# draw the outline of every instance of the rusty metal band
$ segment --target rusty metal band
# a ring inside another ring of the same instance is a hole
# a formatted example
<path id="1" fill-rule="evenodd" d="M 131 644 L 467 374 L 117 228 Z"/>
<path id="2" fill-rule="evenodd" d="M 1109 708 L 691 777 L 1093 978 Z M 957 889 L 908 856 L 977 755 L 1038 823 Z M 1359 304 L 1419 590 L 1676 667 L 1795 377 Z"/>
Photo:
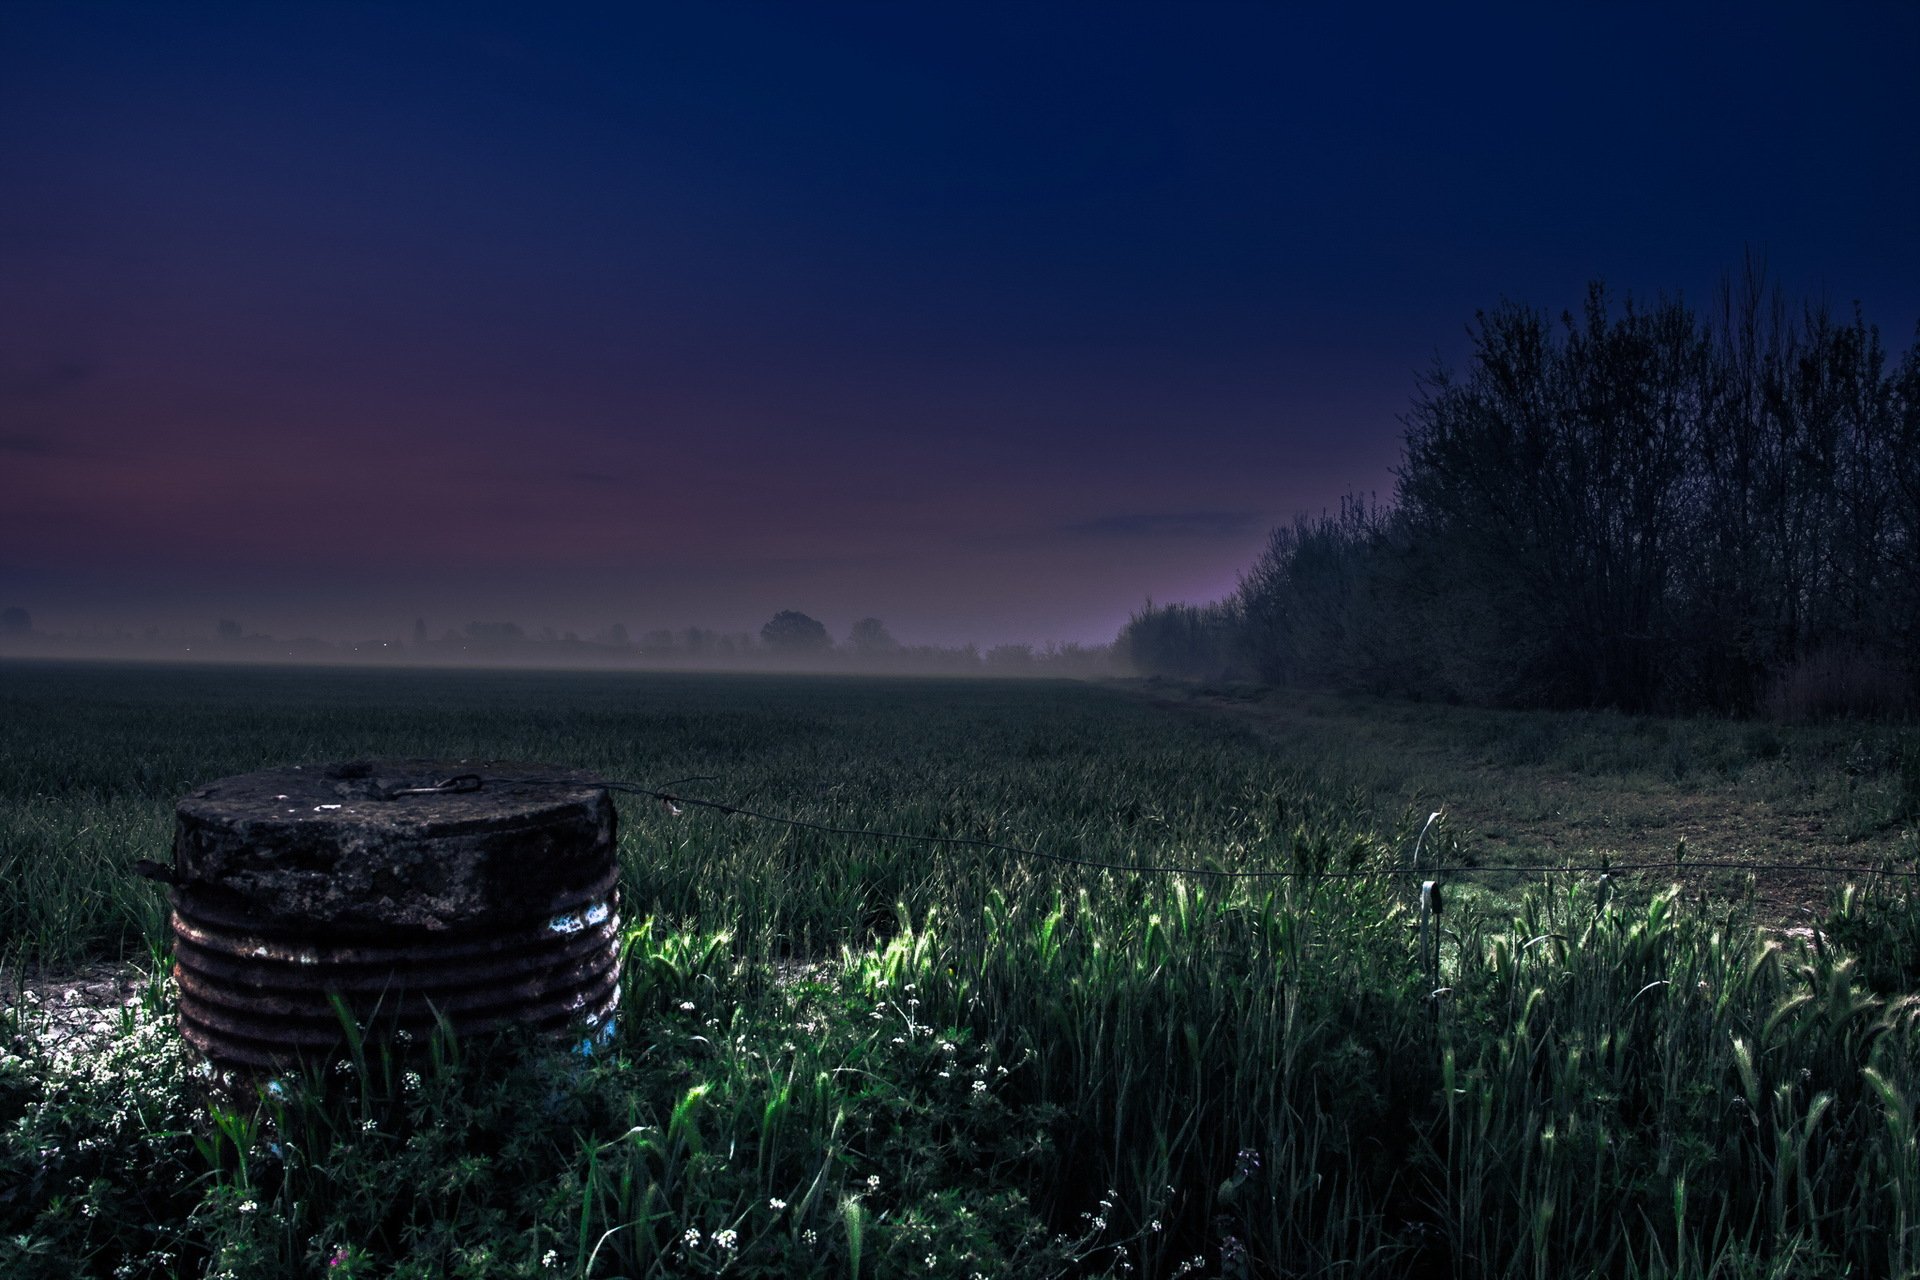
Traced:
<path id="1" fill-rule="evenodd" d="M 374 997 L 402 990 L 415 998 L 459 997 L 491 989 L 510 990 L 539 975 L 566 970 L 580 963 L 599 963 L 602 953 L 618 945 L 618 919 L 609 913 L 599 924 L 562 936 L 553 936 L 484 960 L 422 955 L 423 948 L 394 948 L 384 957 L 374 948 L 357 947 L 351 956 L 319 954 L 304 964 L 262 958 L 251 937 L 234 949 L 202 930 L 188 931 L 177 922 L 176 959 L 184 971 L 213 986 L 207 998 L 230 1001 L 243 996 L 249 1007 L 265 1007 L 277 999 L 291 1008 L 311 1003 L 313 993 L 337 993 L 347 998 Z"/>
<path id="2" fill-rule="evenodd" d="M 619 996 L 620 923 L 608 899 L 562 905 L 569 909 L 514 928 L 460 940 L 409 939 L 386 945 L 352 942 L 330 946 L 309 936 L 283 937 L 251 920 L 243 931 L 210 923 L 191 893 L 178 893 L 173 917 L 182 1032 L 213 1061 L 227 1066 L 280 1068 L 302 1054 L 333 1050 L 344 1038 L 335 996 L 355 1019 L 417 1034 L 428 1034 L 443 1020 L 458 1034 L 476 1034 L 515 1024 L 542 1033 L 601 1023 L 610 1016 Z"/>

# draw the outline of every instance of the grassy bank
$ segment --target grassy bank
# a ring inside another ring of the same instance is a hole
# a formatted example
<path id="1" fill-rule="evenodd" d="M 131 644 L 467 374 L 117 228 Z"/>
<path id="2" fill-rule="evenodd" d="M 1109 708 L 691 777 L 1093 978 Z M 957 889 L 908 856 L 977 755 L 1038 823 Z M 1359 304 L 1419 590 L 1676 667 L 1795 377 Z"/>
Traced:
<path id="1" fill-rule="evenodd" d="M 1160 686 L 1147 689 L 1168 708 L 1218 716 L 1259 735 L 1277 762 L 1341 777 L 1378 821 L 1405 812 L 1444 811 L 1438 832 L 1455 861 L 1494 866 L 1678 859 L 1807 867 L 1769 872 L 1750 886 L 1758 914 L 1768 923 L 1806 925 L 1825 908 L 1835 881 L 1821 870 L 1835 865 L 1911 865 L 1920 855 L 1920 730 L 1910 724 L 1843 721 L 1797 724 L 1710 717 L 1654 717 L 1605 712 L 1537 712 L 1488 709 L 1249 687 Z M 1743 876 L 1681 868 L 1670 874 L 1691 888 L 1725 897 L 1749 891 Z M 1517 877 L 1481 876 L 1474 883 L 1511 889 L 1522 882 Z"/>
<path id="2" fill-rule="evenodd" d="M 207 1107 L 171 1032 L 163 967 L 134 1003 L 77 1028 L 17 989 L 0 1016 L 0 1270 L 10 1275 L 1635 1276 L 1902 1275 L 1920 1268 L 1919 913 L 1884 882 L 1832 903 L 1816 948 L 1772 939 L 1753 927 L 1749 903 L 1565 877 L 1464 900 L 1441 917 L 1438 972 L 1422 964 L 1407 862 L 1415 810 L 1364 769 L 1366 753 L 1279 746 L 1260 729 L 1087 686 L 360 672 L 288 673 L 10 667 L 0 685 L 0 836 L 11 882 L 44 881 L 6 905 L 11 970 L 133 955 L 164 941 L 150 889 L 124 871 L 165 844 L 171 801 L 194 782 L 271 763 L 378 755 L 470 755 L 562 761 L 646 781 L 712 774 L 711 794 L 821 821 L 988 837 L 1108 860 L 1296 870 L 1299 878 L 1234 882 L 1080 869 L 989 854 L 835 838 L 622 802 L 628 958 L 617 1041 L 592 1059 L 503 1041 L 370 1050 L 269 1095 Z"/>

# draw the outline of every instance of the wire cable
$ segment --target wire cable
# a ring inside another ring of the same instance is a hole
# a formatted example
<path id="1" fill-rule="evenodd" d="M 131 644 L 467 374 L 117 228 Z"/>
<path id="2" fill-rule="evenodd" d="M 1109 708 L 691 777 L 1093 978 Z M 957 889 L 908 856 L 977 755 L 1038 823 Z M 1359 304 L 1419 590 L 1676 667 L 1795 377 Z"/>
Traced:
<path id="1" fill-rule="evenodd" d="M 688 806 L 799 830 L 859 839 L 911 842 L 994 851 L 1088 869 L 1141 874 L 1160 874 L 1247 880 L 1272 879 L 1364 879 L 1383 876 L 1444 876 L 1477 873 L 1543 874 L 1609 874 L 1650 870 L 1711 869 L 1756 872 L 1920 878 L 1920 871 L 1853 865 L 1815 865 L 1691 859 L 1601 862 L 1593 864 L 1468 865 L 1447 867 L 1391 866 L 1363 870 L 1227 869 L 1188 865 L 1118 863 L 1045 851 L 984 838 L 903 832 L 825 823 L 767 813 L 724 802 L 685 795 L 665 789 L 678 783 L 716 780 L 708 777 L 685 778 L 656 788 L 587 774 L 538 777 L 500 777 L 471 773 L 451 776 L 432 786 L 402 789 L 388 795 L 462 793 L 482 789 L 486 784 L 587 786 L 652 799 L 668 806 Z"/>

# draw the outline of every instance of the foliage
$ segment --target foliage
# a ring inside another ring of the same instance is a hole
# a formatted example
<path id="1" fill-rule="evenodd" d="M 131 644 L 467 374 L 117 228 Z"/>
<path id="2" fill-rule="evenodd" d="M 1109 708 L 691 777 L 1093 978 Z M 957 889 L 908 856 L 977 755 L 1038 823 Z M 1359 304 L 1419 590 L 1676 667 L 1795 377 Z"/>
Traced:
<path id="1" fill-rule="evenodd" d="M 866 617 L 854 622 L 849 635 L 849 645 L 856 653 L 868 656 L 893 652 L 899 648 L 898 642 L 887 629 L 882 621 L 873 617 Z"/>
<path id="2" fill-rule="evenodd" d="M 792 610 L 782 610 L 774 615 L 761 629 L 760 635 L 763 642 L 773 651 L 788 654 L 801 654 L 825 651 L 831 647 L 831 639 L 824 625 L 808 615 Z"/>
<path id="3" fill-rule="evenodd" d="M 1703 317 L 1675 298 L 1617 304 L 1596 284 L 1579 313 L 1559 317 L 1511 301 L 1476 316 L 1466 370 L 1433 369 L 1410 408 L 1395 501 L 1386 509 L 1350 499 L 1338 514 L 1278 529 L 1232 601 L 1203 609 L 1148 610 L 1127 625 L 1136 668 L 1161 675 L 1218 674 L 1221 654 L 1235 650 L 1266 681 L 1421 695 L 1495 705 L 1772 711 L 1783 716 L 1909 712 L 1920 688 L 1920 343 L 1895 361 L 1866 322 L 1811 305 L 1796 316 L 1753 266 L 1725 288 L 1717 316 Z"/>
<path id="4" fill-rule="evenodd" d="M 940 1275 L 1061 1274 L 1093 1241 L 1049 1234 L 1017 1191 L 1047 1154 L 1032 1107 L 1009 1101 L 1009 1073 L 966 1033 L 899 1016 L 858 966 L 823 981 L 748 989 L 725 936 L 672 933 L 647 922 L 630 934 L 620 1040 L 589 1058 L 507 1038 L 360 1049 L 322 1070 L 231 1095 L 190 1077 L 163 996 L 125 1014 L 114 1033 L 49 1048 L 29 1011 L 15 1030 L 24 1053 L 0 1060 L 9 1129 L 0 1144 L 0 1170 L 14 1189 L 0 1203 L 0 1265 L 8 1275 L 433 1276 L 643 1275 L 838 1276 L 851 1269 L 847 1221 L 858 1221 L 870 1271 Z"/>
<path id="5" fill-rule="evenodd" d="M 1156 675 L 1190 679 L 1216 679 L 1244 674 L 1247 669 L 1247 654 L 1240 615 L 1232 603 L 1201 606 L 1175 604 L 1156 608 L 1149 598 L 1142 610 L 1132 615 L 1114 643 L 1118 657 L 1135 670 Z"/>
<path id="6" fill-rule="evenodd" d="M 1412 824 L 1380 821 L 1331 775 L 1302 771 L 1253 738 L 1082 686 L 373 673 L 44 671 L 12 683 L 0 795 L 132 815 L 91 875 L 164 840 L 164 807 L 191 782 L 271 761 L 402 752 L 563 759 L 631 778 L 721 772 L 765 807 L 841 823 L 1004 838 L 1115 862 L 1172 861 L 1297 872 L 1269 883 L 1135 874 L 766 829 L 732 818 L 628 805 L 622 839 L 627 946 L 616 1039 L 592 1056 L 509 1038 L 365 1047 L 311 1074 L 228 1095 L 197 1081 L 173 1031 L 165 983 L 78 1034 L 19 990 L 0 1009 L 0 1274 L 128 1276 L 1188 1276 L 1900 1275 L 1915 1270 L 1920 1042 L 1912 900 L 1894 881 L 1861 886 L 1808 945 L 1761 935 L 1736 909 L 1650 887 L 1556 881 L 1447 908 L 1437 984 L 1419 963 L 1406 859 Z M 59 954 L 52 933 L 17 930 L 9 967 Z M 1569 722 L 1543 751 L 1592 752 L 1599 731 Z M 154 926 L 132 915 L 90 940 L 97 953 Z M 1796 753 L 1807 739 L 1779 730 L 1772 754 Z M 1723 748 L 1767 756 L 1731 726 Z"/>

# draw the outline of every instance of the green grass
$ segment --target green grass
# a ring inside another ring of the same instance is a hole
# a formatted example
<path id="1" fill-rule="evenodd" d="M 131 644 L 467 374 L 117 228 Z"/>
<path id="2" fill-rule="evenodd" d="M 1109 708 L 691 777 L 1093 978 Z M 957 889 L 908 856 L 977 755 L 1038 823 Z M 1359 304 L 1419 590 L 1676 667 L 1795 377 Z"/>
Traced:
<path id="1" fill-rule="evenodd" d="M 1456 864 L 1527 865 L 1670 859 L 1679 851 L 1696 860 L 1780 863 L 1809 866 L 1912 864 L 1920 857 L 1920 729 L 1905 724 L 1782 724 L 1709 717 L 1663 718 L 1604 712 L 1537 712 L 1458 707 L 1329 694 L 1163 686 L 1155 692 L 1172 709 L 1202 710 L 1260 734 L 1278 763 L 1315 767 L 1345 780 L 1375 825 L 1395 824 L 1403 812 L 1446 812 L 1437 834 Z M 1825 906 L 1832 879 L 1810 874 L 1764 877 L 1756 886 L 1760 916 L 1771 923 L 1804 925 Z M 1725 894 L 1738 886 L 1737 876 L 1682 874 L 1687 885 Z M 1521 882 L 1488 875 L 1477 883 L 1511 889 Z"/>
<path id="2" fill-rule="evenodd" d="M 1889 882 L 1866 882 L 1835 903 L 1817 949 L 1770 939 L 1741 902 L 1561 878 L 1458 901 L 1441 917 L 1438 975 L 1420 965 L 1408 859 L 1419 792 L 1384 780 L 1424 752 L 1453 784 L 1505 767 L 1558 772 L 1580 757 L 1612 788 L 1649 777 L 1638 721 L 1548 723 L 1528 765 L 1500 765 L 1503 736 L 1441 710 L 1291 703 L 1292 733 L 1090 686 L 708 677 L 13 666 L 0 669 L 0 862 L 17 891 L 4 904 L 9 973 L 129 956 L 155 972 L 141 1001 L 75 1033 L 22 987 L 0 1010 L 0 1275 L 320 1276 L 1899 1276 L 1919 1269 L 1920 910 Z M 622 800 L 623 903 L 630 929 L 617 1040 L 593 1059 L 507 1040 L 360 1048 L 338 1069 L 209 1106 L 171 1029 L 157 898 L 126 872 L 138 856 L 164 857 L 172 800 L 197 781 L 270 764 L 423 753 L 566 762 L 641 781 L 715 774 L 708 794 L 817 821 L 986 837 L 1103 859 L 1361 873 L 1245 883 L 1074 869 L 997 854 L 830 837 Z M 1753 785 L 1811 739 L 1671 723 L 1666 735 L 1731 743 Z"/>
<path id="3" fill-rule="evenodd" d="M 125 875 L 140 856 L 165 859 L 175 799 L 196 783 L 272 765 L 385 756 L 471 757 L 558 762 L 644 783 L 711 775 L 685 790 L 818 821 L 997 839 L 1112 860 L 1266 866 L 1340 827 L 1348 798 L 1311 769 L 1277 762 L 1250 731 L 1169 717 L 1123 693 L 1064 682 L 809 679 L 731 676 L 28 666 L 0 667 L 0 878 L 30 890 L 0 903 L 0 929 L 48 964 L 69 965 L 94 955 L 142 955 L 162 925 L 152 888 Z M 896 904 L 977 903 L 988 888 L 1060 884 L 1047 867 L 999 855 L 820 837 L 700 813 L 674 821 L 656 805 L 623 802 L 628 903 L 667 919 L 721 919 L 753 952 L 817 954 L 891 931 Z"/>

